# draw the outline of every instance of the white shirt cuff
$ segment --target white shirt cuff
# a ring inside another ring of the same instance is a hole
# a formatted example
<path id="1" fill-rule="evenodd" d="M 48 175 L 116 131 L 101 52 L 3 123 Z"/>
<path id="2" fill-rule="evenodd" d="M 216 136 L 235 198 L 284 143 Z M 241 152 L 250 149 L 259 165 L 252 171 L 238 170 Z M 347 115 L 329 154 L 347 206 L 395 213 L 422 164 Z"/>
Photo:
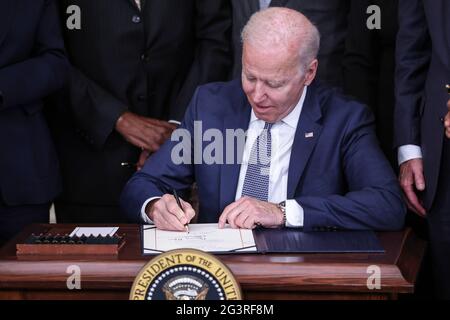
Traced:
<path id="1" fill-rule="evenodd" d="M 407 161 L 414 159 L 420 159 L 423 157 L 421 147 L 420 147 L 416 145 L 405 145 L 398 148 L 398 164 L 400 165 Z"/>
<path id="2" fill-rule="evenodd" d="M 181 122 L 176 120 L 169 120 L 168 123 L 174 124 L 179 126 L 180 124 L 181 126 Z"/>
<path id="3" fill-rule="evenodd" d="M 141 209 L 141 215 L 142 221 L 146 224 L 153 224 L 153 222 L 148 216 L 145 210 L 147 205 L 152 201 L 156 199 L 161 199 L 161 197 L 153 197 L 145 201 Z"/>
<path id="4" fill-rule="evenodd" d="M 286 227 L 295 228 L 299 228 L 304 226 L 304 209 L 300 206 L 296 200 L 287 200 L 286 203 Z"/>

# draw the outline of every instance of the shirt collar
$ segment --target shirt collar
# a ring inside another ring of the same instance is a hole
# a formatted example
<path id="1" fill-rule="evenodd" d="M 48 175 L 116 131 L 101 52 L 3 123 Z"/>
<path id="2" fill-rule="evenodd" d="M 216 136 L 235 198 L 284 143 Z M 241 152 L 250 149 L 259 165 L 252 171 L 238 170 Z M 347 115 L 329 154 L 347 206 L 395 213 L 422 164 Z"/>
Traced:
<path id="1" fill-rule="evenodd" d="M 299 119 L 302 111 L 306 96 L 307 92 L 307 86 L 305 86 L 302 95 L 294 109 L 284 118 L 280 121 L 295 129 L 296 129 L 298 124 Z M 256 121 L 260 121 L 256 116 L 252 108 L 250 123 L 252 123 Z"/>

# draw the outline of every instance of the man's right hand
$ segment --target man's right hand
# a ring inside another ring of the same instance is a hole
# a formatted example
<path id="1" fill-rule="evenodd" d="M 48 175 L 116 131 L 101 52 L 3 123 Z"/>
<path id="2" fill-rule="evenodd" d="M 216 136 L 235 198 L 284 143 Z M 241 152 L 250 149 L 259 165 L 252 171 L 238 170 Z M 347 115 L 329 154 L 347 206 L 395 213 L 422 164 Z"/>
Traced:
<path id="1" fill-rule="evenodd" d="M 126 111 L 118 120 L 116 124 L 116 130 L 130 143 L 144 150 L 147 150 L 153 152 L 157 151 L 162 144 L 169 138 L 176 126 L 167 122 L 150 118 L 143 117 Z"/>
<path id="2" fill-rule="evenodd" d="M 173 195 L 166 194 L 162 198 L 153 201 L 148 204 L 146 208 L 146 213 L 158 229 L 170 231 L 186 231 L 186 225 L 194 218 L 195 212 L 190 204 L 184 201 L 180 197 L 180 200 L 183 210 L 180 209 Z"/>
<path id="3" fill-rule="evenodd" d="M 444 126 L 445 124 L 445 133 L 447 138 L 450 139 L 450 98 L 447 103 L 447 108 L 448 112 L 446 116 L 445 117 Z"/>
<path id="4" fill-rule="evenodd" d="M 417 214 L 422 217 L 426 217 L 426 211 L 425 209 L 417 197 L 416 190 L 421 191 L 425 190 L 425 181 L 423 173 L 423 159 L 412 159 L 401 164 L 400 168 L 400 172 L 399 181 L 405 195 L 408 208 Z"/>

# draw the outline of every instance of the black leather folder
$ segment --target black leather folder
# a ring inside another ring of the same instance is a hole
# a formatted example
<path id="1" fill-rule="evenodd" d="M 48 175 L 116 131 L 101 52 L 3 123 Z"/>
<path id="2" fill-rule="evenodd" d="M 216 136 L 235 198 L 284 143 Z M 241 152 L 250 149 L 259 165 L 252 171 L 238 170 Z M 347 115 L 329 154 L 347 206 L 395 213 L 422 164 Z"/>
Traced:
<path id="1" fill-rule="evenodd" d="M 253 231 L 253 232 L 258 253 L 383 253 L 385 252 L 378 239 L 375 233 L 371 231 L 352 231 L 318 232 L 303 232 L 296 229 L 266 229 L 260 228 Z"/>
<path id="2" fill-rule="evenodd" d="M 220 254 L 237 254 L 292 253 L 383 253 L 385 252 L 378 239 L 377 235 L 371 231 L 338 231 L 316 232 L 304 232 L 298 229 L 291 229 L 287 228 L 279 229 L 270 229 L 258 228 L 253 231 L 253 235 L 256 245 L 256 250 L 250 252 L 241 250 L 255 247 L 239 248 L 233 250 L 216 252 L 212 251 L 209 253 Z M 145 249 L 142 245 L 142 255 L 155 255 L 164 252 L 152 249 Z M 143 226 L 141 229 L 141 236 L 143 239 L 143 230 L 150 229 L 156 228 L 153 226 Z M 145 253 L 145 250 L 150 250 L 154 252 Z"/>

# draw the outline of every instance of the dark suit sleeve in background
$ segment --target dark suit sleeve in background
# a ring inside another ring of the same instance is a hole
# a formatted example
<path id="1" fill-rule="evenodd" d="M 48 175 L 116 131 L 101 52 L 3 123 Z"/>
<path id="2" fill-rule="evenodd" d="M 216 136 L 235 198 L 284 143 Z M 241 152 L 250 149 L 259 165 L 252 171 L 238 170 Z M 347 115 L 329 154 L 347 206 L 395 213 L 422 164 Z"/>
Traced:
<path id="1" fill-rule="evenodd" d="M 31 58 L 0 69 L 0 89 L 3 95 L 3 102 L 0 106 L 0 112 L 5 109 L 16 107 L 39 101 L 64 85 L 66 78 L 68 67 L 68 63 L 66 59 L 56 6 L 54 0 L 48 0 L 43 7 L 39 25 L 36 31 L 36 38 L 33 58 Z M 33 103 L 30 107 L 37 106 Z"/>
<path id="2" fill-rule="evenodd" d="M 231 9 L 229 1 L 223 0 L 196 0 L 196 27 L 197 46 L 194 60 L 185 82 L 175 102 L 170 111 L 170 119 L 181 121 L 182 120 L 186 109 L 195 91 L 198 86 L 209 82 L 222 81 L 226 80 L 231 66 L 230 38 L 231 26 Z"/>
<path id="3" fill-rule="evenodd" d="M 344 70 L 344 89 L 345 93 L 351 95 L 365 104 L 374 108 L 377 100 L 376 97 L 377 77 L 378 73 L 377 69 L 376 58 L 377 53 L 375 43 L 373 39 L 375 33 L 366 27 L 366 20 L 367 18 L 366 11 L 370 3 L 365 0 L 352 0 L 349 16 L 349 24 L 346 42 L 346 49 L 343 62 Z"/>
<path id="4" fill-rule="evenodd" d="M 420 110 L 423 100 L 423 96 L 429 63 L 431 58 L 431 47 L 429 34 L 422 0 L 400 0 L 399 5 L 399 30 L 397 38 L 396 67 L 396 87 L 395 132 L 395 146 L 400 146 L 410 144 L 420 145 Z"/>
<path id="5" fill-rule="evenodd" d="M 118 119 L 128 108 L 126 104 L 119 100 L 102 88 L 96 83 L 87 77 L 80 71 L 72 66 L 70 74 L 70 84 L 69 88 L 70 106 L 71 111 L 78 128 L 81 130 L 95 147 L 100 148 L 104 145 L 109 135 L 113 132 Z"/>

